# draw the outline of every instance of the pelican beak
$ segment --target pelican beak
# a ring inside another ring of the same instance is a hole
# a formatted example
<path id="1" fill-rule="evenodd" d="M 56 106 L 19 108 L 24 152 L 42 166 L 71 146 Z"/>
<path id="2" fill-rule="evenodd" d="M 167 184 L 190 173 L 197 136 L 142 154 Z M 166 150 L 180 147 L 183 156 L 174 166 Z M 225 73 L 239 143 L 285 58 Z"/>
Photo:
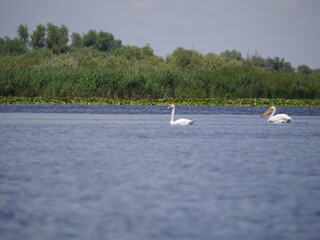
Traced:
<path id="1" fill-rule="evenodd" d="M 264 112 L 261 116 L 262 117 L 266 116 L 267 115 L 272 113 L 273 109 L 271 108 L 270 108 Z"/>

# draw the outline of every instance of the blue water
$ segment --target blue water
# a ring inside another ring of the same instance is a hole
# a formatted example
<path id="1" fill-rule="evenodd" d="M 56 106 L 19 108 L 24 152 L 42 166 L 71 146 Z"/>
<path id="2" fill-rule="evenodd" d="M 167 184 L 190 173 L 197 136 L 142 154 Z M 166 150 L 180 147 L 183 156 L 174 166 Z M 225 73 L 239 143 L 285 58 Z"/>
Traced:
<path id="1" fill-rule="evenodd" d="M 265 107 L 176 107 L 176 117 L 197 119 L 193 126 L 169 126 L 170 111 L 161 106 L 92 106 L 70 105 L 0 105 L 0 239 L 81 239 L 144 240 L 159 239 L 232 240 L 236 239 L 255 240 L 259 239 L 318 240 L 320 233 L 320 108 L 279 108 L 278 112 L 288 113 L 293 119 L 292 124 L 266 124 L 267 118 L 259 118 Z"/>

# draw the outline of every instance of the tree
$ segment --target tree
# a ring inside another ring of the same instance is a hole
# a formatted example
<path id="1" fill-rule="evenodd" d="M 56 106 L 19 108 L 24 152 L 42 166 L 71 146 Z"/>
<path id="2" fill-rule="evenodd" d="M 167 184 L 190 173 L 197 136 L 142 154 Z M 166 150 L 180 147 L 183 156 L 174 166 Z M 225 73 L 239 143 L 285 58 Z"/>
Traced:
<path id="1" fill-rule="evenodd" d="M 74 31 L 71 35 L 71 46 L 76 48 L 80 48 L 82 45 L 82 39 L 80 34 L 75 32 Z"/>
<path id="2" fill-rule="evenodd" d="M 204 57 L 199 52 L 192 50 L 187 50 L 183 48 L 179 47 L 169 56 L 167 58 L 167 62 L 184 70 L 194 70 L 203 67 L 204 63 Z"/>
<path id="3" fill-rule="evenodd" d="M 209 71 L 213 71 L 217 69 L 222 67 L 224 64 L 224 62 L 223 57 L 217 55 L 213 53 L 210 53 L 205 56 L 205 62 L 204 69 Z"/>
<path id="4" fill-rule="evenodd" d="M 61 48 L 61 52 L 66 52 L 68 47 L 69 37 L 69 32 L 68 28 L 64 25 L 61 25 L 59 29 L 59 43 Z"/>
<path id="5" fill-rule="evenodd" d="M 297 72 L 304 75 L 309 75 L 313 72 L 312 71 L 307 65 L 303 64 L 304 65 L 299 65 L 297 68 Z"/>
<path id="6" fill-rule="evenodd" d="M 143 53 L 142 49 L 135 46 L 123 46 L 123 47 L 116 49 L 117 50 L 113 53 L 118 56 L 122 56 L 129 60 L 138 60 L 143 59 Z"/>
<path id="7" fill-rule="evenodd" d="M 268 57 L 265 61 L 265 68 L 273 72 L 285 72 L 290 73 L 288 72 L 293 72 L 294 70 L 290 63 L 285 61 L 284 58 L 280 59 L 279 57 L 276 57 L 272 59 Z"/>
<path id="8" fill-rule="evenodd" d="M 114 36 L 110 33 L 105 32 L 101 31 L 97 34 L 95 46 L 97 50 L 101 51 L 105 51 L 105 52 L 109 51 L 113 48 Z"/>
<path id="9" fill-rule="evenodd" d="M 98 33 L 94 30 L 89 30 L 87 34 L 84 35 L 82 39 L 82 43 L 84 47 L 92 47 L 99 51 L 108 52 L 112 51 L 122 46 L 122 44 L 120 40 L 115 40 L 113 34 L 106 32 L 101 31 Z"/>
<path id="10" fill-rule="evenodd" d="M 40 49 L 45 47 L 46 45 L 46 38 L 45 40 L 46 34 L 46 28 L 45 26 L 40 24 L 36 26 L 36 30 L 34 30 L 32 35 L 31 36 L 31 45 L 33 49 Z"/>
<path id="11" fill-rule="evenodd" d="M 255 53 L 250 55 L 248 52 L 247 57 L 246 61 L 245 61 L 248 66 L 253 66 L 263 68 L 265 67 L 265 60 L 256 50 Z"/>
<path id="12" fill-rule="evenodd" d="M 0 54 L 3 55 L 17 55 L 25 53 L 27 50 L 27 49 L 23 41 L 17 38 L 12 39 L 8 37 L 3 38 L 5 39 L 0 38 Z"/>
<path id="13" fill-rule="evenodd" d="M 94 46 L 97 40 L 97 32 L 94 30 L 89 30 L 88 33 L 85 34 L 82 39 L 83 41 L 83 46 L 85 47 L 89 47 Z"/>
<path id="14" fill-rule="evenodd" d="M 47 37 L 46 39 L 47 47 L 53 51 L 53 53 L 57 54 L 59 51 L 59 42 L 58 44 L 59 38 L 59 31 L 58 27 L 48 22 L 46 30 L 47 32 Z"/>
<path id="15" fill-rule="evenodd" d="M 235 60 L 240 61 L 242 60 L 242 56 L 241 53 L 235 50 L 230 51 L 228 50 L 227 50 L 223 52 L 219 55 L 226 58 L 228 62 L 229 61 Z"/>
<path id="16" fill-rule="evenodd" d="M 18 38 L 26 45 L 24 46 L 27 46 L 29 42 L 29 36 L 28 29 L 27 25 L 20 24 L 17 29 Z"/>
<path id="17" fill-rule="evenodd" d="M 68 35 L 68 28 L 63 25 L 60 26 L 62 27 L 59 27 L 51 23 L 48 23 L 47 26 L 46 30 L 47 32 L 47 37 L 46 39 L 47 47 L 52 50 L 53 53 L 57 54 L 61 53 L 66 52 L 67 48 L 67 44 L 69 40 Z"/>
<path id="18" fill-rule="evenodd" d="M 154 56 L 153 49 L 152 49 L 150 44 L 146 44 L 142 49 L 144 55 L 149 56 Z"/>

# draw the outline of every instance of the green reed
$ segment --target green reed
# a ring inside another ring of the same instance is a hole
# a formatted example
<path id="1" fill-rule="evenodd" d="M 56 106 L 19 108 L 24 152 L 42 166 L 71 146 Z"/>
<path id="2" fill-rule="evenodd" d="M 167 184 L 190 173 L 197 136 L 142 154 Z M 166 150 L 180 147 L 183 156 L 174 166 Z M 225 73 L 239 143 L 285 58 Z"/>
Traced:
<path id="1" fill-rule="evenodd" d="M 311 77 L 307 77 L 294 73 L 280 73 L 264 72 L 257 69 L 245 67 L 240 67 L 222 68 L 212 72 L 206 71 L 195 71 L 191 72 L 172 69 L 138 68 L 117 69 L 104 67 L 70 68 L 53 67 L 6 69 L 0 69 L 0 96 L 34 97 L 57 98 L 92 98 L 94 97 L 112 99 L 163 99 L 167 98 L 192 100 L 193 99 L 236 99 L 241 98 L 258 99 L 262 98 L 267 99 L 320 99 L 320 83 L 319 76 Z"/>

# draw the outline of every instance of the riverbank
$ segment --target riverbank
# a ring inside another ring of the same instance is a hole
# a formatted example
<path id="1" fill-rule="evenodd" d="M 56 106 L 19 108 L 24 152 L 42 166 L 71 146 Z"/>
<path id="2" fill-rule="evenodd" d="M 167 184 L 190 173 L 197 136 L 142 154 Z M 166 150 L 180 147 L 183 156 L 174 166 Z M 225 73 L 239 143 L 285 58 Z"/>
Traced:
<path id="1" fill-rule="evenodd" d="M 148 99 L 122 99 L 92 98 L 73 98 L 69 97 L 61 98 L 30 97 L 6 97 L 0 96 L 0 104 L 68 104 L 91 105 L 165 105 L 173 103 L 177 105 L 190 106 L 269 106 L 273 105 L 277 106 L 298 107 L 320 107 L 320 99 L 275 99 L 257 98 L 249 99 L 245 98 L 241 99 L 221 99 L 217 98 L 203 99 L 156 99 L 152 100 Z"/>

